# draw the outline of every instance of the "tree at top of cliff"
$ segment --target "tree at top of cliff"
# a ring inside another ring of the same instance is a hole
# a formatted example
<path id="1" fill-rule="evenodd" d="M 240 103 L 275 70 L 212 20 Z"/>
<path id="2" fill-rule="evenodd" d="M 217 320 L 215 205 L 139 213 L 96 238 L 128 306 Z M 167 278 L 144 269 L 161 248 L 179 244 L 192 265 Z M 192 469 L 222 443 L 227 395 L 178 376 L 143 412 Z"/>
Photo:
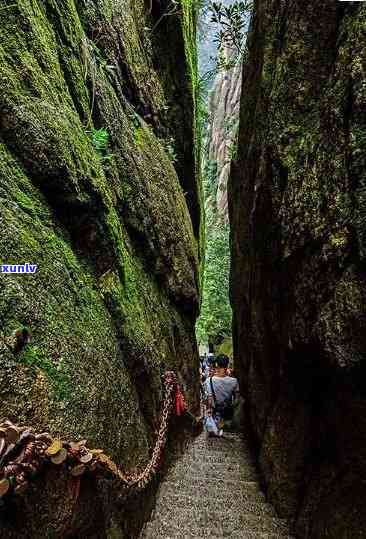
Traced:
<path id="1" fill-rule="evenodd" d="M 218 44 L 219 49 L 226 46 L 235 49 L 238 53 L 242 52 L 246 27 L 247 27 L 247 19 L 252 10 L 252 2 L 247 0 L 245 1 L 235 2 L 228 6 L 224 6 L 222 2 L 213 2 L 210 7 L 210 8 L 212 14 L 211 21 L 219 25 L 219 31 L 214 39 Z"/>

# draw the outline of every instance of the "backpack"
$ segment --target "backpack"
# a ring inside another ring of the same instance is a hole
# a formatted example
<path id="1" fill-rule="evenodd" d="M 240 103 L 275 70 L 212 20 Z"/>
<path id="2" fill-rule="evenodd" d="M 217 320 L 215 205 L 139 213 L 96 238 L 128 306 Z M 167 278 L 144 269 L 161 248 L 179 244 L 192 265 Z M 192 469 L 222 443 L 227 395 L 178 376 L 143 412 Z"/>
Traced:
<path id="1" fill-rule="evenodd" d="M 217 403 L 216 396 L 214 390 L 212 377 L 210 377 L 210 384 L 213 398 L 214 402 L 214 408 L 213 412 L 216 413 L 215 412 L 219 414 L 224 420 L 230 420 L 233 418 L 234 410 L 232 399 L 232 395 L 222 403 Z"/>

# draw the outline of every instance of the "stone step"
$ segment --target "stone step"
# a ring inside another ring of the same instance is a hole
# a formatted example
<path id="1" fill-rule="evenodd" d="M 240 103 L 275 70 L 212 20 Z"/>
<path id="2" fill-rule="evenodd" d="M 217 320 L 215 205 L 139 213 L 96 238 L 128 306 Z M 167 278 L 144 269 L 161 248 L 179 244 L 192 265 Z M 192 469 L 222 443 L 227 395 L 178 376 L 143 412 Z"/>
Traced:
<path id="1" fill-rule="evenodd" d="M 238 434 L 228 434 L 225 439 L 209 439 L 203 434 L 190 445 L 181 459 L 174 464 L 165 477 L 159 488 L 156 505 L 151 517 L 140 537 L 147 539 L 163 539 L 175 538 L 180 539 L 199 538 L 266 539 L 290 538 L 287 522 L 276 517 L 273 507 L 266 502 L 264 494 L 260 490 L 257 473 L 245 439 Z"/>
<path id="2" fill-rule="evenodd" d="M 188 448 L 186 452 L 203 452 L 211 454 L 226 453 L 230 452 L 235 453 L 241 453 L 246 455 L 250 455 L 250 451 L 246 447 L 240 443 L 241 444 L 229 445 L 224 444 L 220 441 L 212 443 L 206 443 L 198 445 L 194 445 Z M 220 446 L 217 445 L 220 444 Z"/>
<path id="3" fill-rule="evenodd" d="M 242 452 L 232 453 L 228 452 L 222 453 L 223 452 L 218 452 L 214 454 L 207 451 L 195 450 L 196 451 L 187 452 L 182 458 L 182 462 L 195 462 L 199 463 L 204 462 L 212 464 L 230 462 L 240 464 L 245 464 L 254 467 L 255 463 L 253 459 L 248 455 L 243 454 Z"/>
<path id="4" fill-rule="evenodd" d="M 203 471 L 218 470 L 223 472 L 230 471 L 228 472 L 234 471 L 238 472 L 243 471 L 249 471 L 256 474 L 256 469 L 252 463 L 237 459 L 229 460 L 228 459 L 217 461 L 213 460 L 201 461 L 197 461 L 191 462 L 185 458 L 179 464 L 174 467 L 174 469 L 179 468 L 183 469 L 190 468 L 199 476 L 201 470 Z"/>
<path id="5" fill-rule="evenodd" d="M 173 484 L 173 488 L 181 490 L 186 488 L 193 487 L 194 489 L 207 488 L 213 492 L 217 492 L 221 490 L 228 490 L 236 493 L 242 490 L 253 492 L 261 492 L 257 478 L 253 479 L 244 479 L 240 477 L 214 477 L 216 476 L 206 477 L 203 481 L 202 477 L 191 477 L 188 482 L 187 477 L 180 477 L 176 480 L 171 480 L 167 481 L 167 475 L 160 488 L 166 488 Z"/>
<path id="6" fill-rule="evenodd" d="M 147 532 L 154 534 L 164 534 L 166 538 L 171 537 L 176 537 L 180 534 L 187 536 L 191 534 L 196 537 L 211 537 L 215 534 L 220 537 L 225 537 L 246 532 L 269 533 L 281 535 L 289 535 L 287 524 L 279 519 L 267 517 L 263 518 L 250 514 L 232 515 L 229 511 L 220 513 L 208 511 L 205 513 L 197 513 L 193 511 L 180 511 L 175 513 L 172 511 L 168 511 L 164 514 L 159 514 L 158 518 L 147 525 Z"/>
<path id="7" fill-rule="evenodd" d="M 227 537 L 231 539 L 296 539 L 286 533 L 263 533 L 255 531 L 251 531 L 243 530 L 237 533 L 232 533 L 228 535 L 217 534 L 217 533 L 211 531 L 207 534 L 195 531 L 194 533 L 183 531 L 166 534 L 166 532 L 159 533 L 161 532 L 149 528 L 141 533 L 141 538 L 148 539 L 202 539 L 200 538 L 221 539 Z"/>
<path id="8" fill-rule="evenodd" d="M 249 470 L 243 471 L 240 474 L 236 473 L 231 473 L 226 475 L 214 469 L 209 471 L 200 473 L 201 483 L 206 483 L 209 481 L 221 482 L 225 482 L 231 479 L 231 482 L 241 481 L 244 482 L 257 482 L 257 477 L 255 473 Z M 182 470 L 175 470 L 169 474 L 169 480 L 176 483 L 180 483 L 180 489 L 183 485 L 191 483 L 194 480 L 196 476 L 194 472 L 188 470 L 184 471 Z"/>
<path id="9" fill-rule="evenodd" d="M 191 470 L 199 474 L 200 471 L 210 471 L 214 469 L 223 473 L 230 472 L 234 472 L 238 473 L 242 471 L 255 471 L 255 467 L 243 462 L 233 462 L 229 461 L 219 462 L 214 463 L 209 461 L 198 461 L 186 460 L 182 459 L 174 465 L 174 470 Z"/>
<path id="10" fill-rule="evenodd" d="M 203 451 L 214 454 L 226 452 L 241 452 L 245 454 L 250 454 L 250 452 L 245 445 L 241 443 L 237 444 L 227 444 L 219 440 L 220 441 L 210 442 L 210 441 L 202 443 L 203 444 L 194 445 L 188 448 L 187 451 Z"/>
<path id="11" fill-rule="evenodd" d="M 248 438 L 244 436 L 236 436 L 226 433 L 223 437 L 219 438 L 214 437 L 209 439 L 205 433 L 204 433 L 193 442 L 190 446 L 205 446 L 224 447 L 243 446 L 248 447 Z"/>
<path id="12" fill-rule="evenodd" d="M 187 465 L 180 463 L 176 467 L 167 473 L 166 480 L 173 480 L 181 478 L 185 478 L 187 482 L 198 476 L 200 477 L 202 482 L 204 482 L 208 479 L 211 478 L 219 480 L 226 480 L 231 478 L 235 480 L 241 479 L 246 481 L 257 480 L 257 475 L 254 469 L 244 465 L 236 464 L 218 464 L 214 466 L 204 463 L 201 465 L 195 464 Z"/>
<path id="13" fill-rule="evenodd" d="M 224 528 L 228 526 L 241 528 L 242 527 L 265 529 L 261 531 L 282 531 L 287 530 L 287 522 L 275 516 L 265 515 L 257 515 L 251 512 L 247 512 L 243 509 L 240 513 L 236 511 L 230 511 L 230 506 L 213 511 L 208 508 L 200 509 L 196 506 L 179 507 L 179 511 L 172 512 L 171 507 L 163 506 L 156 514 L 156 521 L 165 522 L 169 524 L 181 526 L 193 523 L 206 526 L 210 524 L 214 517 L 214 524 Z"/>
<path id="14" fill-rule="evenodd" d="M 241 449 L 248 451 L 248 444 L 247 440 L 240 438 L 234 440 L 226 438 L 208 438 L 204 437 L 192 443 L 189 447 L 190 450 L 193 447 L 201 449 L 207 449 L 217 451 L 232 449 L 236 450 Z"/>
<path id="15" fill-rule="evenodd" d="M 227 449 L 219 451 L 217 450 L 201 448 L 192 448 L 186 451 L 186 456 L 191 456 L 193 460 L 206 460 L 206 458 L 219 458 L 217 457 L 225 458 L 229 458 L 233 457 L 242 459 L 247 461 L 254 462 L 251 454 L 247 451 L 242 450 L 241 448 L 237 449 Z"/>
<path id="16" fill-rule="evenodd" d="M 210 477 L 204 481 L 200 478 L 195 477 L 187 481 L 186 478 L 181 478 L 175 481 L 165 481 L 161 484 L 159 492 L 167 492 L 172 489 L 174 493 L 181 492 L 188 492 L 189 490 L 193 490 L 193 492 L 210 493 L 215 495 L 220 492 L 228 492 L 235 495 L 246 494 L 254 496 L 257 495 L 264 497 L 257 481 L 249 480 L 236 479 L 232 477 L 229 479 Z"/>
<path id="17" fill-rule="evenodd" d="M 205 457 L 200 455 L 194 454 L 186 455 L 183 457 L 181 462 L 185 463 L 195 463 L 199 465 L 206 463 L 208 465 L 214 466 L 217 464 L 240 464 L 255 469 L 255 462 L 250 458 L 248 458 L 242 455 L 233 455 L 229 457 L 225 455 L 223 456 L 219 454 L 217 455 L 206 454 Z"/>
<path id="18" fill-rule="evenodd" d="M 160 510 L 164 511 L 168 507 L 174 511 L 183 508 L 195 508 L 201 511 L 224 511 L 227 507 L 232 511 L 247 513 L 251 513 L 258 516 L 263 516 L 276 517 L 276 513 L 271 505 L 263 502 L 260 498 L 257 500 L 246 500 L 241 496 L 237 496 L 236 492 L 234 497 L 232 492 L 227 492 L 226 495 L 219 492 L 210 496 L 198 496 L 193 492 L 189 495 L 182 493 L 173 494 L 171 493 L 164 494 L 159 497 L 155 510 L 155 514 L 159 515 Z"/>

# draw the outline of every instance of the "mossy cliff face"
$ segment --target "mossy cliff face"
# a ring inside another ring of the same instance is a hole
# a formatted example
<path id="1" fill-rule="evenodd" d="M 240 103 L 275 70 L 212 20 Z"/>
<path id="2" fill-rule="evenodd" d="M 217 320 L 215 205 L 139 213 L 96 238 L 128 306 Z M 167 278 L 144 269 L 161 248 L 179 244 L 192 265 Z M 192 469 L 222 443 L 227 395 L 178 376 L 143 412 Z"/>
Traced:
<path id="1" fill-rule="evenodd" d="M 69 438 L 87 438 L 90 446 L 102 447 L 125 469 L 141 468 L 149 459 L 149 449 L 154 441 L 162 394 L 160 374 L 167 366 L 179 372 L 191 409 L 197 405 L 194 327 L 198 304 L 197 245 L 200 217 L 193 150 L 195 89 L 194 14 L 192 1 L 183 0 L 177 12 L 169 16 L 169 26 L 157 22 L 170 5 L 153 1 L 150 13 L 150 2 L 113 0 L 17 0 L 1 4 L 0 44 L 0 263 L 33 263 L 39 265 L 36 275 L 0 275 L 1 358 L 0 375 L 0 416 Z M 17 536 L 26 530 L 35 536 L 59 536 L 70 516 L 64 515 L 62 495 L 47 519 L 28 517 L 18 520 Z M 23 326 L 29 327 L 33 339 L 22 351 L 14 353 L 12 333 Z M 106 128 L 110 136 L 109 147 L 98 152 L 92 141 L 93 129 Z M 169 41 L 174 30 L 171 55 L 161 55 L 158 44 Z M 87 518 L 78 533 L 85 538 L 96 523 Z M 99 514 L 99 526 L 107 530 L 109 525 Z M 30 516 L 31 501 L 24 512 Z M 177 81 L 173 88 L 167 78 Z M 180 121 L 172 121 L 179 112 Z"/>
<path id="2" fill-rule="evenodd" d="M 321 2 L 280 2 L 257 0 L 251 27 L 249 60 L 244 67 L 238 157 L 233 167 L 229 193 L 232 228 L 232 302 L 234 310 L 234 344 L 237 363 L 259 454 L 261 467 L 270 498 L 282 515 L 293 518 L 299 537 L 365 537 L 366 415 L 366 239 L 365 121 L 366 99 L 366 10 L 362 3 Z"/>

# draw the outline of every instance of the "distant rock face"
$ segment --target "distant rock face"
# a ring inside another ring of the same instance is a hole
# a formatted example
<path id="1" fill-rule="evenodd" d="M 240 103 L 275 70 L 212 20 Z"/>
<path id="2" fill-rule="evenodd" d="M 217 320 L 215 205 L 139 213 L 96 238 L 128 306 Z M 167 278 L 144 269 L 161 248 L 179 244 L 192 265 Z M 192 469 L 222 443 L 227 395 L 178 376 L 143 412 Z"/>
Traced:
<path id="1" fill-rule="evenodd" d="M 228 223 L 227 183 L 230 171 L 230 165 L 231 159 L 236 150 L 236 145 L 237 131 L 239 119 L 239 110 L 241 87 L 241 80 L 242 66 L 239 60 L 235 67 L 218 73 L 216 77 L 210 94 L 208 106 L 209 122 L 209 126 L 207 136 L 207 162 L 215 164 L 216 178 L 216 204 L 219 215 Z M 230 56 L 230 52 L 226 49 L 225 54 L 228 60 Z"/>
<path id="2" fill-rule="evenodd" d="M 366 9 L 363 3 L 280 1 L 256 0 L 251 29 L 249 60 L 243 71 L 238 157 L 233 167 L 230 183 L 229 202 L 232 232 L 232 302 L 234 314 L 234 348 L 264 477 L 270 498 L 282 516 L 293 518 L 298 536 L 315 538 L 366 537 L 365 497 L 366 493 L 366 255 L 365 214 L 366 192 L 365 168 L 366 132 Z"/>
<path id="3" fill-rule="evenodd" d="M 175 369 L 183 385 L 192 412 L 197 404 L 195 322 L 199 303 L 197 242 L 200 226 L 200 205 L 194 158 L 195 46 L 195 16 L 190 3 L 183 2 L 179 14 L 163 17 L 167 2 L 145 2 L 141 0 L 41 0 L 15 0 L 1 5 L 0 43 L 0 263 L 37 263 L 37 275 L 0 275 L 1 364 L 0 369 L 0 416 L 72 439 L 87 438 L 90 446 L 104 448 L 125 470 L 140 469 L 148 462 L 158 423 L 162 392 L 161 373 L 167 368 Z M 71 536 L 86 537 L 109 530 L 111 523 L 107 511 L 92 512 L 98 502 L 83 494 L 83 515 L 76 510 L 72 523 L 60 486 L 60 495 L 49 486 L 51 512 L 46 499 L 32 495 L 16 509 L 17 519 L 7 521 L 5 536 L 61 536 L 66 527 Z M 131 537 L 127 520 L 120 509 L 113 525 L 120 535 Z M 14 333 L 25 326 L 31 332 L 31 343 L 15 348 Z M 107 130 L 107 144 L 102 141 L 100 129 Z"/>
<path id="4" fill-rule="evenodd" d="M 236 150 L 236 144 L 239 115 L 240 88 L 241 82 L 241 64 L 239 59 L 235 67 L 219 72 L 216 76 L 209 94 L 207 109 L 208 115 L 207 128 L 205 136 L 205 148 L 203 153 L 202 172 L 204 188 L 206 216 L 205 223 L 205 236 L 206 244 L 204 275 L 202 291 L 202 305 L 197 326 L 197 332 L 198 340 L 203 343 L 209 342 L 211 347 L 219 345 L 226 339 L 231 337 L 231 309 L 229 301 L 229 272 L 230 262 L 229 233 L 227 195 L 227 182 L 229 174 L 231 157 Z M 232 57 L 233 51 L 226 48 L 224 52 L 227 61 Z"/>

